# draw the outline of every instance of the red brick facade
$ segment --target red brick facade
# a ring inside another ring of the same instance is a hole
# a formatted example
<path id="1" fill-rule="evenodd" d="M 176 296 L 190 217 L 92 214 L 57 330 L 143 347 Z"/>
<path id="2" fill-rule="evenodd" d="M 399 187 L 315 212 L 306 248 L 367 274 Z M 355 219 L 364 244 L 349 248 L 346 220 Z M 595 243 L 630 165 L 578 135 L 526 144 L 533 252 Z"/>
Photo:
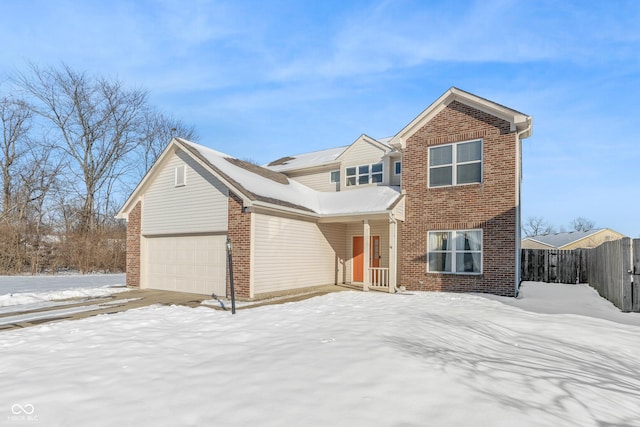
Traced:
<path id="1" fill-rule="evenodd" d="M 251 271 L 250 267 L 251 257 L 251 213 L 243 211 L 243 203 L 241 199 L 231 192 L 229 192 L 228 203 L 228 234 L 233 246 L 233 268 L 235 295 L 238 298 L 250 298 L 250 279 Z M 227 281 L 227 294 L 230 295 L 230 286 L 228 278 Z"/>
<path id="2" fill-rule="evenodd" d="M 128 218 L 126 232 L 126 285 L 129 286 L 140 287 L 140 260 L 141 226 L 141 215 L 142 211 L 141 202 L 138 202 L 128 215 Z"/>
<path id="3" fill-rule="evenodd" d="M 468 292 L 488 292 L 508 296 L 515 296 L 516 206 L 516 189 L 517 135 L 510 130 L 510 123 L 461 103 L 454 101 L 408 139 L 403 154 L 402 177 L 403 188 L 406 192 L 406 210 L 402 233 L 399 266 L 401 284 L 412 290 Z M 475 228 L 483 229 L 483 273 L 478 275 L 468 275 L 427 273 L 427 232 L 434 230 L 458 230 Z M 429 146 L 466 141 L 483 139 L 483 183 L 456 186 L 429 188 L 427 179 Z"/>

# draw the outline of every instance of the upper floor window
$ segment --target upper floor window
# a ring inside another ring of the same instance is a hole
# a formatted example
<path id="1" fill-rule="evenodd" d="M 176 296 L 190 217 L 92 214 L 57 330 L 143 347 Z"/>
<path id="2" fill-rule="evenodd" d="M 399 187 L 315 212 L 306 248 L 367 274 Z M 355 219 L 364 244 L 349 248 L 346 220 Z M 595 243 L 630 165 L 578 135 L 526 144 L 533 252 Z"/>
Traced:
<path id="1" fill-rule="evenodd" d="M 346 186 L 360 185 L 364 185 L 372 183 L 381 183 L 383 179 L 383 166 L 381 162 L 376 164 L 355 166 L 346 168 Z"/>
<path id="2" fill-rule="evenodd" d="M 483 238 L 481 229 L 471 230 L 433 231 L 428 231 L 428 246 L 427 250 L 428 264 L 428 272 L 434 272 L 464 274 L 480 274 L 482 271 L 482 254 Z"/>
<path id="3" fill-rule="evenodd" d="M 482 182 L 482 139 L 473 141 L 437 146 L 429 148 L 429 186 L 432 187 L 456 185 Z"/>
<path id="4" fill-rule="evenodd" d="M 394 164 L 394 175 L 400 175 L 401 173 L 401 161 L 395 161 Z"/>
<path id="5" fill-rule="evenodd" d="M 340 181 L 340 172 L 339 170 L 335 170 L 330 172 L 330 182 L 333 183 L 339 183 Z"/>

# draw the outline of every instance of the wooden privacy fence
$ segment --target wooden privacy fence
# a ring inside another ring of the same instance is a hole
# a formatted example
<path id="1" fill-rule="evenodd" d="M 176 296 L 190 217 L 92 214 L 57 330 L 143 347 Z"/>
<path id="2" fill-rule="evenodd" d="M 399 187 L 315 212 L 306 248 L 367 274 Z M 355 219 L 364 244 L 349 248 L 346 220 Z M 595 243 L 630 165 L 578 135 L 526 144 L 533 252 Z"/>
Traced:
<path id="1" fill-rule="evenodd" d="M 618 240 L 606 242 L 593 249 L 561 250 L 545 250 L 523 249 L 521 255 L 521 280 L 526 281 L 540 281 L 550 283 L 588 283 L 603 297 L 607 299 L 623 311 L 629 311 L 640 312 L 640 239 L 623 238 Z"/>
<path id="2" fill-rule="evenodd" d="M 553 250 L 523 249 L 521 253 L 521 279 L 524 281 L 538 281 L 550 283 L 570 283 L 574 284 L 586 281 L 586 254 L 585 250 Z"/>

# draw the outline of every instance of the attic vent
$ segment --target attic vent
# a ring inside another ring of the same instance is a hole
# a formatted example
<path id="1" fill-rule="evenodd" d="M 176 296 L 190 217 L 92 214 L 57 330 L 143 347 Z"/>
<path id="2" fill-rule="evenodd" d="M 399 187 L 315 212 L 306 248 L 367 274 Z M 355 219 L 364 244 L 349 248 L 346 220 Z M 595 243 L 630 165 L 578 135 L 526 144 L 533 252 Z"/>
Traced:
<path id="1" fill-rule="evenodd" d="M 286 156 L 279 159 L 275 160 L 268 164 L 268 166 L 272 167 L 273 166 L 284 165 L 288 162 L 295 159 L 295 157 Z"/>
<path id="2" fill-rule="evenodd" d="M 186 184 L 186 170 L 185 165 L 180 165 L 175 168 L 175 187 L 179 187 L 187 185 Z"/>

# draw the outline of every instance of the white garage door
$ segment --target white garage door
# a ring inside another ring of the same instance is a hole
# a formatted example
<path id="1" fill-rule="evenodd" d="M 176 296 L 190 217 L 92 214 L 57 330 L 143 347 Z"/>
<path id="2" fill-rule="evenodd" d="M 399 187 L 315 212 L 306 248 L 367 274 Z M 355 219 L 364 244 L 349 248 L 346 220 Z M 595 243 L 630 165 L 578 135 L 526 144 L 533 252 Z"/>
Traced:
<path id="1" fill-rule="evenodd" d="M 149 237 L 145 238 L 147 270 L 145 284 L 147 288 L 221 296 L 225 296 L 226 263 L 226 235 L 200 236 L 158 237 Z"/>

